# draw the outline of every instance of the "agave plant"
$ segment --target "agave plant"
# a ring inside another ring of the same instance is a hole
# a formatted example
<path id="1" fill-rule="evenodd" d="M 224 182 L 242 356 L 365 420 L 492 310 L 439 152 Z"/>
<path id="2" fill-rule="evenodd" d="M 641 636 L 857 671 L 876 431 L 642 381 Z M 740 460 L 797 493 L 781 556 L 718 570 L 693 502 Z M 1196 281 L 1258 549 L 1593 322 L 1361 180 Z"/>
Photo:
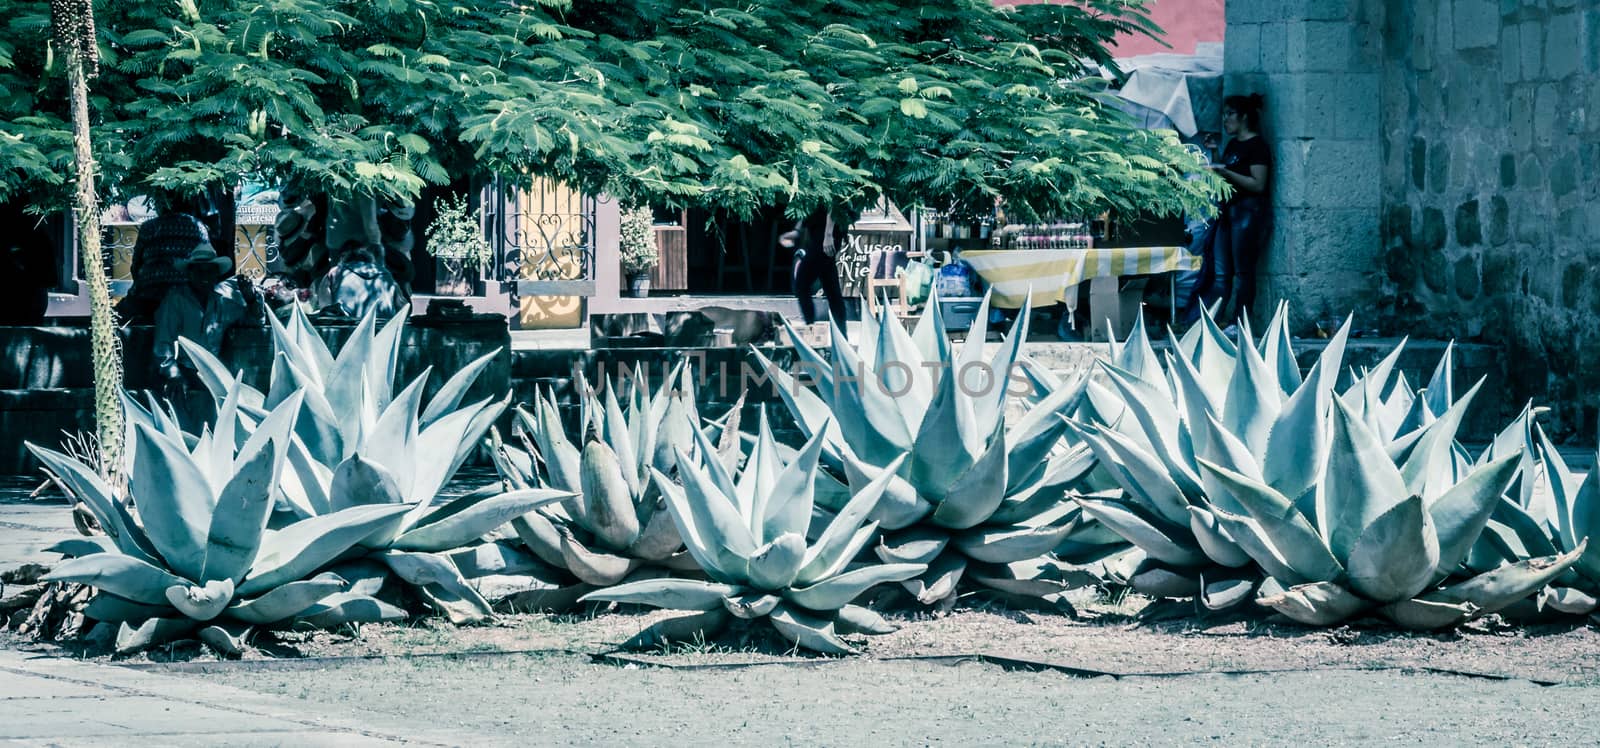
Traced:
<path id="1" fill-rule="evenodd" d="M 301 620 L 324 626 L 401 617 L 404 612 L 357 589 L 335 574 L 317 572 L 374 534 L 384 533 L 402 521 L 406 506 L 352 506 L 276 529 L 268 529 L 273 494 L 302 397 L 297 392 L 267 414 L 248 438 L 233 428 L 237 396 L 225 399 L 217 431 L 205 430 L 190 446 L 181 431 L 167 434 L 140 421 L 132 427 L 138 457 L 128 472 L 129 508 L 89 465 L 35 444 L 28 447 L 90 511 L 106 535 L 66 540 L 51 549 L 73 557 L 54 567 L 47 580 L 83 583 L 98 591 L 85 613 L 88 618 L 120 625 L 116 649 L 129 652 L 199 630 L 199 637 L 220 650 L 236 653 L 246 629 Z"/>
<path id="2" fill-rule="evenodd" d="M 698 417 L 686 384 L 691 371 L 681 362 L 648 398 L 637 374 L 623 395 L 629 405 L 625 412 L 613 384 L 606 387 L 602 400 L 580 378 L 578 390 L 584 394 L 579 439 L 584 445 L 581 451 L 566 434 L 552 393 L 539 393 L 532 412 L 517 408 L 517 434 L 525 449 L 503 444 L 493 449 L 502 479 L 515 489 L 542 487 L 567 492 L 571 497 L 513 520 L 511 525 L 524 545 L 540 560 L 571 578 L 566 583 L 605 588 L 636 576 L 658 576 L 673 571 L 698 571 L 695 561 L 683 551 L 683 543 L 649 474 L 653 468 L 672 475 L 676 464 L 675 450 L 693 451 Z"/>
<path id="3" fill-rule="evenodd" d="M 1350 324 L 1346 323 L 1330 341 L 1309 373 L 1302 379 L 1289 338 L 1286 307 L 1280 306 L 1259 345 L 1245 322 L 1238 345 L 1224 336 L 1207 314 L 1181 340 L 1160 366 L 1141 325 L 1114 356 L 1117 363 L 1101 365 L 1110 387 L 1091 382 L 1076 427 L 1123 490 L 1122 496 L 1080 497 L 1084 510 L 1138 547 L 1146 557 L 1126 573 L 1129 583 L 1142 592 L 1161 598 L 1196 598 L 1208 608 L 1222 609 L 1248 601 L 1263 575 L 1250 550 L 1264 542 L 1252 522 L 1229 524 L 1218 517 L 1246 515 L 1233 487 L 1200 466 L 1207 461 L 1261 482 L 1303 508 L 1313 503 L 1329 453 L 1331 408 L 1335 399 L 1360 416 L 1385 446 L 1385 453 L 1412 473 L 1429 475 L 1440 489 L 1460 479 L 1454 435 L 1478 388 L 1451 402 L 1448 353 L 1427 390 L 1417 394 L 1394 370 L 1402 348 L 1398 347 L 1341 393 L 1335 391 Z"/>
<path id="4" fill-rule="evenodd" d="M 1571 568 L 1554 578 L 1528 605 L 1536 614 L 1589 615 L 1600 609 L 1600 551 L 1586 549 L 1585 541 L 1600 538 L 1600 471 L 1591 471 L 1581 479 L 1568 466 L 1540 426 L 1521 428 L 1532 422 L 1532 410 L 1525 410 L 1512 429 L 1536 432 L 1537 451 L 1548 491 L 1535 491 L 1524 473 L 1528 491 L 1513 491 L 1498 502 L 1483 535 L 1465 564 L 1475 570 L 1489 572 L 1508 564 L 1526 563 L 1534 559 L 1573 553 L 1584 547 Z M 1503 436 L 1496 442 L 1510 441 Z"/>
<path id="5" fill-rule="evenodd" d="M 1514 452 L 1473 468 L 1457 483 L 1449 479 L 1455 467 L 1442 459 L 1417 467 L 1415 459 L 1398 464 L 1381 438 L 1341 401 L 1335 401 L 1328 458 L 1309 513 L 1260 479 L 1201 460 L 1202 469 L 1229 489 L 1249 518 L 1215 510 L 1219 523 L 1235 532 L 1248 553 L 1272 578 L 1258 602 L 1306 625 L 1329 625 L 1374 611 L 1406 628 L 1439 629 L 1506 608 L 1534 594 L 1585 556 L 1587 541 L 1578 541 L 1569 552 L 1528 559 L 1462 578 L 1460 567 L 1516 473 L 1521 455 Z"/>
<path id="6" fill-rule="evenodd" d="M 1084 391 L 1082 378 L 1050 393 L 1007 428 L 1009 393 L 1022 379 L 1017 364 L 1031 309 L 1026 306 L 993 356 L 984 356 L 989 299 L 985 298 L 959 352 L 947 338 L 937 298 L 928 304 L 912 335 L 886 310 L 875 320 L 868 318 L 860 346 L 850 344 L 836 328 L 826 360 L 788 328 L 802 367 L 814 381 L 815 390 L 759 353 L 756 354 L 806 437 L 820 440 L 821 460 L 856 491 L 888 474 L 887 490 L 871 516 L 886 532 L 875 553 L 885 562 L 927 565 L 927 572 L 902 584 L 923 604 L 953 601 L 963 576 L 1005 592 L 1051 597 L 1093 581 L 1049 554 L 1076 534 L 1097 529 L 1064 496 L 1095 464 L 1087 446 L 1062 444 L 1066 425 L 1057 415 L 1069 412 Z"/>
<path id="7" fill-rule="evenodd" d="M 663 578 L 638 581 L 589 593 L 585 598 L 698 612 L 686 622 L 701 632 L 725 623 L 729 615 L 747 619 L 767 618 L 781 635 L 801 647 L 825 653 L 846 654 L 854 651 L 839 635 L 853 633 L 887 633 L 894 628 L 871 609 L 850 604 L 873 585 L 910 579 L 927 570 L 923 563 L 851 564 L 876 535 L 880 523 L 869 520 L 899 467 L 897 458 L 880 476 L 855 493 L 809 543 L 819 463 L 825 436 L 814 435 L 788 464 L 781 459 L 764 413 L 754 453 L 737 479 L 718 459 L 703 433 L 695 432 L 705 463 L 696 465 L 683 450 L 675 450 L 682 486 L 654 467 L 650 472 L 685 545 L 710 580 Z"/>
<path id="8" fill-rule="evenodd" d="M 404 313 L 378 329 L 372 316 L 364 317 L 335 357 L 304 315 L 296 308 L 287 327 L 270 316 L 276 350 L 267 394 L 238 381 L 213 355 L 188 341 L 180 341 L 215 397 L 235 393 L 241 429 L 248 432 L 261 421 L 262 408 L 276 408 L 294 392 L 304 393 L 299 419 L 290 445 L 279 497 L 294 515 L 307 519 L 359 504 L 395 504 L 409 507 L 398 523 L 362 541 L 377 562 L 411 586 L 429 604 L 460 624 L 492 617 L 493 607 L 468 581 L 447 553 L 478 544 L 484 535 L 539 506 L 567 497 L 567 493 L 546 489 L 501 492 L 491 487 L 436 506 L 439 494 L 510 401 L 486 400 L 461 407 L 461 399 L 498 350 L 479 358 L 449 378 L 424 407 L 421 400 L 430 371 L 425 371 L 398 393 L 393 391 Z M 383 586 L 382 574 L 366 583 Z M 374 574 L 371 564 L 360 566 L 364 574 Z"/>

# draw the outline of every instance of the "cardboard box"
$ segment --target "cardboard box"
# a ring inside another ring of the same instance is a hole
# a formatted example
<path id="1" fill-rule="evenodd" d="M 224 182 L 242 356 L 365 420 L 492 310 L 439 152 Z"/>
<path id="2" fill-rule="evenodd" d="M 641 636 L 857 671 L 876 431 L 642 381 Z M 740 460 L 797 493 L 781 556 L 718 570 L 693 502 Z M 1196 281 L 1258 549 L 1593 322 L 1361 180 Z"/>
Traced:
<path id="1" fill-rule="evenodd" d="M 1144 276 L 1126 279 L 1112 276 L 1091 278 L 1089 298 L 1090 341 L 1103 342 L 1108 341 L 1108 331 L 1119 340 L 1126 339 L 1142 311 L 1142 302 L 1147 281 Z"/>

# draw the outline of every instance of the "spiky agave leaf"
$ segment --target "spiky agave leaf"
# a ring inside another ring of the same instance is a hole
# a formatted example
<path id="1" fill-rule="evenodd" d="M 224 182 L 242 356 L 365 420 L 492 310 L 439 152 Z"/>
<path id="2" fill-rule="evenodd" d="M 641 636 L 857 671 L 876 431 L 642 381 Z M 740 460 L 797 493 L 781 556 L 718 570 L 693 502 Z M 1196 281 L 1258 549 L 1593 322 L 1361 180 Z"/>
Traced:
<path id="1" fill-rule="evenodd" d="M 968 561 L 1005 564 L 1046 555 L 1081 523 L 1066 496 L 1094 467 L 1086 446 L 1062 444 L 1067 425 L 1057 416 L 1075 409 L 1088 383 L 1085 377 L 1064 384 L 1019 365 L 1030 309 L 1019 310 L 1016 324 L 992 354 L 986 356 L 987 298 L 959 350 L 946 340 L 937 298 L 927 305 L 914 333 L 908 333 L 898 318 L 883 310 L 857 345 L 835 334 L 827 358 L 811 348 L 792 329 L 788 332 L 804 367 L 815 374 L 815 390 L 756 352 L 803 433 L 810 439 L 820 438 L 822 463 L 855 492 L 886 478 L 886 494 L 871 518 L 888 532 L 877 553 L 887 563 L 932 534 L 941 540 L 937 554 L 923 559 L 932 576 L 903 583 L 919 600 L 931 604 L 953 596 Z M 1008 429 L 1006 399 L 1017 383 L 1027 384 L 1039 401 Z"/>
<path id="2" fill-rule="evenodd" d="M 813 542 L 807 542 L 823 436 L 813 436 L 802 449 L 798 460 L 785 464 L 779 457 L 769 428 L 761 428 L 754 458 L 738 476 L 726 475 L 714 451 L 702 450 L 704 461 L 698 464 L 681 451 L 676 455 L 682 486 L 652 467 L 652 476 L 663 495 L 681 537 L 710 580 L 656 579 L 628 583 L 590 593 L 583 599 L 633 603 L 700 612 L 725 611 L 740 617 L 769 619 L 780 634 L 802 647 L 829 654 L 847 654 L 854 650 L 837 636 L 839 628 L 868 632 L 885 630 L 849 604 L 872 586 L 909 579 L 925 571 L 926 564 L 898 563 L 852 567 L 851 563 L 875 535 L 877 524 L 868 520 L 903 458 L 897 459 L 873 482 L 853 495 Z"/>

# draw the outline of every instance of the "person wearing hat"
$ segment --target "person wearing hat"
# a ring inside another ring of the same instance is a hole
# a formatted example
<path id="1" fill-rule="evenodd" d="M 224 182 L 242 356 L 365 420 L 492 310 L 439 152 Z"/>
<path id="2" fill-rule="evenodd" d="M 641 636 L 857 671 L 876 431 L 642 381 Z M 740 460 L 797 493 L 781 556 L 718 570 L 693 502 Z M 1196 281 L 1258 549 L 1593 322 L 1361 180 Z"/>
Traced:
<path id="1" fill-rule="evenodd" d="M 174 210 L 162 210 L 159 215 L 140 224 L 131 259 L 132 285 L 117 309 L 125 320 L 150 321 L 170 291 L 187 283 L 184 273 L 176 264 L 208 239 L 204 228 L 193 216 Z"/>
<path id="2" fill-rule="evenodd" d="M 203 243 L 173 263 L 175 268 L 185 274 L 185 283 L 172 289 L 159 305 L 156 315 L 155 336 L 155 358 L 165 389 L 182 388 L 187 371 L 193 371 L 194 363 L 180 355 L 177 343 L 180 338 L 188 338 L 215 354 L 219 352 L 226 332 L 254 309 L 259 310 L 259 302 L 249 281 L 236 277 L 223 280 L 233 267 L 231 258 L 219 255 L 209 243 Z"/>

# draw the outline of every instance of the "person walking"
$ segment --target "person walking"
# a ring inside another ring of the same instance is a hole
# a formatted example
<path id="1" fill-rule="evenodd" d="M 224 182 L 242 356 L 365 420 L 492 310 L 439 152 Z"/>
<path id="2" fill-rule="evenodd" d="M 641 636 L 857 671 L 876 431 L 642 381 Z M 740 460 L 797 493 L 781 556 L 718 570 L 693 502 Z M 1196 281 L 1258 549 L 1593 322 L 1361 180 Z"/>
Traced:
<path id="1" fill-rule="evenodd" d="M 1246 96 L 1229 96 L 1224 100 L 1223 126 L 1230 139 L 1212 170 L 1231 186 L 1232 192 L 1220 207 L 1217 219 L 1207 231 L 1203 265 L 1195 296 L 1202 304 L 1220 303 L 1216 319 L 1230 326 L 1238 319 L 1248 314 L 1255 301 L 1257 268 L 1271 235 L 1271 209 L 1269 188 L 1272 168 L 1271 151 L 1261 131 L 1261 113 L 1265 102 L 1259 93 Z"/>
<path id="2" fill-rule="evenodd" d="M 815 321 L 814 288 L 820 282 L 834 324 L 845 324 L 846 311 L 836 259 L 839 250 L 847 240 L 848 228 L 855 222 L 855 212 L 845 208 L 831 210 L 825 207 L 814 211 L 801 221 L 794 231 L 785 234 L 781 241 L 784 246 L 796 248 L 793 276 L 794 291 L 800 306 L 803 319 L 808 325 Z"/>

